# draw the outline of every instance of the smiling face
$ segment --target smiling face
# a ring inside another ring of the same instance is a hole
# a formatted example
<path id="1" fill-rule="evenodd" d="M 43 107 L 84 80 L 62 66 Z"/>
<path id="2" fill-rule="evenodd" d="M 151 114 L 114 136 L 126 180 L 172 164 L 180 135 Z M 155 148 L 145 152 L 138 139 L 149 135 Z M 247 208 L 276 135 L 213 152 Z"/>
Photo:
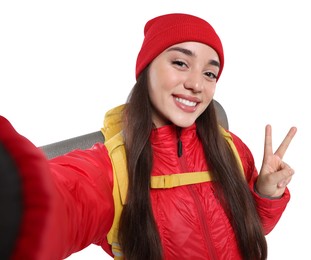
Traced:
<path id="1" fill-rule="evenodd" d="M 212 100 L 215 92 L 217 75 L 219 71 L 219 59 L 216 51 L 207 45 L 196 42 L 185 42 L 171 46 L 154 59 L 150 65 L 148 77 L 148 85 L 149 95 L 153 108 L 152 118 L 156 127 L 160 127 L 167 124 L 172 123 L 180 127 L 187 127 L 193 124 L 195 121 L 208 106 Z"/>

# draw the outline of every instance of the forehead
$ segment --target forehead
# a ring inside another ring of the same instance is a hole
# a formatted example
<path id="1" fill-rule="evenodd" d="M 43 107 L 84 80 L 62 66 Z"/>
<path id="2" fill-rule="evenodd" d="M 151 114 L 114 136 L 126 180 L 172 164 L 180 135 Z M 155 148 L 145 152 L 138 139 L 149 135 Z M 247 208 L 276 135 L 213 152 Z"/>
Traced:
<path id="1" fill-rule="evenodd" d="M 182 53 L 188 56 L 198 57 L 211 59 L 215 60 L 219 62 L 219 58 L 217 52 L 211 47 L 210 46 L 203 43 L 190 41 L 188 42 L 184 42 L 176 44 L 173 45 L 167 48 L 163 53 L 178 52 Z"/>

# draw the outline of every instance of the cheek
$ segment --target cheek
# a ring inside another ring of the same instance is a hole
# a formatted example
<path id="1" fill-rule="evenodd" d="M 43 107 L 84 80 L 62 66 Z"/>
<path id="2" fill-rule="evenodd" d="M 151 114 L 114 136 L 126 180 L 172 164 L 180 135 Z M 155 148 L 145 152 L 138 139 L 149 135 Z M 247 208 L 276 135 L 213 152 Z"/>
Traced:
<path id="1" fill-rule="evenodd" d="M 156 59 L 151 64 L 149 70 L 149 76 L 148 74 L 149 81 L 149 85 L 151 88 L 155 88 L 162 85 L 163 82 L 162 82 L 166 77 L 164 66 L 161 66 L 161 65 L 160 61 Z"/>
<path id="2" fill-rule="evenodd" d="M 158 77 L 156 72 L 154 71 L 150 71 L 148 79 L 148 91 L 150 99 L 154 106 L 154 102 L 156 98 L 156 94 L 160 91 L 158 91 L 160 85 L 159 81 L 159 77 Z"/>
<path id="3" fill-rule="evenodd" d="M 211 102 L 209 101 L 214 97 L 216 89 L 216 84 L 212 85 L 210 85 L 205 88 L 204 93 L 205 98 L 207 102 Z"/>
<path id="4" fill-rule="evenodd" d="M 152 67 L 151 67 L 149 71 L 148 79 L 148 83 L 149 89 L 151 89 L 158 85 L 158 82 L 159 78 L 157 74 L 158 74 L 157 71 L 153 70 Z"/>
<path id="5" fill-rule="evenodd" d="M 172 66 L 168 65 L 168 63 L 161 62 L 161 60 L 154 60 L 149 69 L 149 85 L 154 91 L 157 90 L 165 91 L 174 88 L 179 80 L 178 76 L 176 72 Z"/>

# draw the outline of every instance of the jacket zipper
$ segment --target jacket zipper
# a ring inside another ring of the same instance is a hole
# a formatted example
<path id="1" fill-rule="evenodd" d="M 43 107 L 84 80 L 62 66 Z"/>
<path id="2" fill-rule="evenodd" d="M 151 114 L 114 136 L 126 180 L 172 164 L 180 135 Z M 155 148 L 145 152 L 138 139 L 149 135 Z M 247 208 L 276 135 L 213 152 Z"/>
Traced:
<path id="1" fill-rule="evenodd" d="M 217 259 L 217 254 L 213 245 L 212 246 L 212 241 L 208 226 L 206 221 L 205 218 L 204 212 L 201 204 L 195 191 L 193 186 L 191 185 L 187 185 L 187 187 L 197 207 L 198 215 L 199 215 L 200 223 L 202 227 L 204 238 L 205 239 L 208 250 L 209 259 Z M 182 143 L 180 136 L 181 130 L 177 128 L 177 153 L 179 161 L 181 172 L 188 172 L 188 169 L 187 164 L 183 156 Z"/>
<path id="2" fill-rule="evenodd" d="M 195 191 L 193 187 L 194 186 L 188 185 L 188 189 L 194 200 L 197 206 L 198 213 L 200 220 L 201 225 L 203 230 L 204 236 L 208 250 L 209 259 L 218 259 L 217 254 L 213 245 L 211 237 L 207 223 L 205 219 L 205 216 L 203 212 L 203 209 Z"/>

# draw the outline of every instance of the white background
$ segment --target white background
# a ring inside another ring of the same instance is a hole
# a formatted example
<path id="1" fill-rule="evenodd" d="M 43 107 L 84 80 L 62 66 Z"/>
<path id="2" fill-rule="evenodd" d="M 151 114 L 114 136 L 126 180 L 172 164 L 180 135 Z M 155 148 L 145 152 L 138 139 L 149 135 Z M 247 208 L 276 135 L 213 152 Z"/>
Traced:
<path id="1" fill-rule="evenodd" d="M 124 102 L 135 81 L 135 62 L 143 37 L 143 26 L 148 19 L 167 12 L 186 12 L 200 16 L 210 22 L 215 28 L 223 42 L 225 54 L 225 66 L 217 87 L 216 98 L 227 111 L 231 131 L 240 136 L 253 152 L 258 169 L 260 167 L 263 153 L 264 127 L 269 122 L 273 128 L 274 147 L 276 148 L 292 125 L 298 126 L 297 134 L 284 158 L 295 170 L 296 174 L 289 186 L 292 198 L 278 225 L 267 237 L 269 249 L 269 260 L 291 259 L 311 259 L 310 253 L 310 168 L 306 161 L 310 158 L 310 140 L 309 136 L 310 118 L 310 64 L 311 52 L 310 27 L 311 21 L 308 1 L 295 0 L 255 1 L 240 0 L 216 1 L 205 0 L 199 1 L 178 0 L 136 1 L 67 1 L 63 0 L 43 1 L 0 1 L 0 113 L 11 121 L 17 130 L 38 146 L 100 130 L 105 111 Z M 110 259 L 98 246 L 91 246 L 86 249 L 72 255 L 67 259 Z"/>

